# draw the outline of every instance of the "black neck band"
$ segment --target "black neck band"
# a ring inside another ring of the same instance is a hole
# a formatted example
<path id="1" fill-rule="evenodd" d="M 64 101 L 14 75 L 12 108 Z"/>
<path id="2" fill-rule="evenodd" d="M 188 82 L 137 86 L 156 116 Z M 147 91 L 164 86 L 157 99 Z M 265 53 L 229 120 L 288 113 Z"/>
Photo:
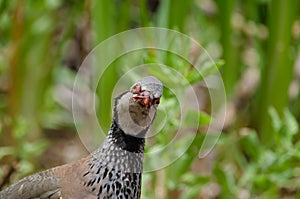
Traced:
<path id="1" fill-rule="evenodd" d="M 115 120 L 112 123 L 111 129 L 110 132 L 112 137 L 115 142 L 116 145 L 124 150 L 126 150 L 130 152 L 141 153 L 145 152 L 144 151 L 145 140 L 144 138 L 136 137 L 129 135 L 128 135 L 120 128 Z"/>

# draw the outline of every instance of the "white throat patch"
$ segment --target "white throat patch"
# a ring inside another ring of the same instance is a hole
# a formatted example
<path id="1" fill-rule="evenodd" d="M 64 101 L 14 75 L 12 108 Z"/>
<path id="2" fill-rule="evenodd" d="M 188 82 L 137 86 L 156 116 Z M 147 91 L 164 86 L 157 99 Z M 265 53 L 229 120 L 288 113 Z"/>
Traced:
<path id="1" fill-rule="evenodd" d="M 137 137 L 139 134 L 150 126 L 155 116 L 156 110 L 154 107 L 147 109 L 135 103 L 132 98 L 133 94 L 131 92 L 127 92 L 119 99 L 118 100 L 116 106 L 116 112 L 118 119 L 118 124 L 121 129 L 127 134 L 130 135 Z"/>

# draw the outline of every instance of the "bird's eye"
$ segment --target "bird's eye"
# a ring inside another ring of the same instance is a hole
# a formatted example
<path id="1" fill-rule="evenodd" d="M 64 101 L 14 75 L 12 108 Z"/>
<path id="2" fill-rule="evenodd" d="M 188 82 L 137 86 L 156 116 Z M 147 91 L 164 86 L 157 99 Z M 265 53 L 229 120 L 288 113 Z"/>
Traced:
<path id="1" fill-rule="evenodd" d="M 141 85 L 140 84 L 136 84 L 132 86 L 131 91 L 131 92 L 135 94 L 140 93 L 141 89 Z"/>
<path id="2" fill-rule="evenodd" d="M 158 105 L 160 102 L 160 98 L 155 98 L 153 101 L 154 106 L 155 105 Z"/>

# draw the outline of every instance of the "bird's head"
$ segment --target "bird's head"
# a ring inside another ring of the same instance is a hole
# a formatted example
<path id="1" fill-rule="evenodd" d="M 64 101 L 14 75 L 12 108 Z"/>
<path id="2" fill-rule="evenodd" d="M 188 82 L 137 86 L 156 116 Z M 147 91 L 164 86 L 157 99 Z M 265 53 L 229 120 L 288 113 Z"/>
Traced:
<path id="1" fill-rule="evenodd" d="M 162 84 L 159 80 L 152 76 L 148 76 L 138 81 L 127 91 L 118 96 L 115 101 L 115 119 L 119 127 L 127 134 L 133 136 L 139 137 L 143 137 L 151 124 L 155 117 L 157 107 L 159 103 L 163 88 Z"/>

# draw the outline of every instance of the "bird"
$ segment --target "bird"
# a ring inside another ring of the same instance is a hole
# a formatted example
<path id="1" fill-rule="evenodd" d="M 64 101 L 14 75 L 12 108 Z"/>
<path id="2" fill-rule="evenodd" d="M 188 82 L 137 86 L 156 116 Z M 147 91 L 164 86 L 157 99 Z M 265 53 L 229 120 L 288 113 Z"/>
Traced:
<path id="1" fill-rule="evenodd" d="M 101 145 L 93 152 L 86 157 L 74 162 L 53 168 L 28 176 L 0 191 L 0 199 L 32 199 L 30 198 L 41 199 L 137 199 L 141 197 L 141 184 L 143 167 L 144 151 L 146 134 L 155 117 L 163 90 L 163 85 L 155 76 L 147 76 L 136 82 L 126 91 L 117 96 L 114 100 L 113 116 L 109 132 Z"/>

